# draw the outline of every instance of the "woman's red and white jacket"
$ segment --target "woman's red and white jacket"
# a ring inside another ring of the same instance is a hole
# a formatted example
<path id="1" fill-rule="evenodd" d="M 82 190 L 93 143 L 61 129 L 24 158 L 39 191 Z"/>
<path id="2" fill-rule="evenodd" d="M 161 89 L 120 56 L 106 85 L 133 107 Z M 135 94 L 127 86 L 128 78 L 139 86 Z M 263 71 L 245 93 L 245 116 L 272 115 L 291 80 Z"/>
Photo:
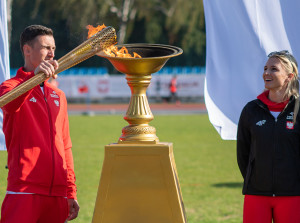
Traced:
<path id="1" fill-rule="evenodd" d="M 6 105 L 2 107 L 3 113 L 3 129 L 5 136 L 8 155 L 8 181 L 7 190 L 15 192 L 25 192 L 51 196 L 61 196 L 76 199 L 76 190 L 73 158 L 71 149 L 72 145 L 69 133 L 69 127 L 67 111 L 67 103 L 65 95 L 62 91 L 46 82 L 44 83 L 44 94 L 39 85 Z M 34 76 L 34 72 L 25 72 L 23 67 L 17 71 L 16 76 L 2 83 L 0 87 L 0 96 L 5 94 L 23 82 Z"/>

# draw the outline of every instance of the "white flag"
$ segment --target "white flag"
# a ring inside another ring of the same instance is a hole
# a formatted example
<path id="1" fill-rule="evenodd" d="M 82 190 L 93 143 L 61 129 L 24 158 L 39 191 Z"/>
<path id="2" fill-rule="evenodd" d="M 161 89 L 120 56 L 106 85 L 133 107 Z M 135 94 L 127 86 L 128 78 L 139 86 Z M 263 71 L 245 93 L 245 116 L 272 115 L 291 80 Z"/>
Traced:
<path id="1" fill-rule="evenodd" d="M 2 0 L 0 4 L 0 83 L 9 78 L 9 52 L 8 41 L 7 20 L 7 13 L 6 0 Z M 0 110 L 0 150 L 5 150 L 6 148 L 4 135 L 2 130 L 3 122 L 2 124 L 3 118 L 2 110 Z"/>
<path id="2" fill-rule="evenodd" d="M 290 50 L 300 65 L 300 25 L 299 21 L 300 1 L 296 0 L 283 1 L 277 0 L 232 0 L 228 1 L 212 0 L 203 0 L 205 13 L 207 49 L 205 95 L 205 101 L 209 116 L 211 122 L 219 133 L 222 139 L 236 139 L 237 125 L 241 111 L 247 102 L 256 98 L 264 90 L 264 83 L 262 78 L 263 68 L 267 60 L 267 56 L 271 51 Z"/>

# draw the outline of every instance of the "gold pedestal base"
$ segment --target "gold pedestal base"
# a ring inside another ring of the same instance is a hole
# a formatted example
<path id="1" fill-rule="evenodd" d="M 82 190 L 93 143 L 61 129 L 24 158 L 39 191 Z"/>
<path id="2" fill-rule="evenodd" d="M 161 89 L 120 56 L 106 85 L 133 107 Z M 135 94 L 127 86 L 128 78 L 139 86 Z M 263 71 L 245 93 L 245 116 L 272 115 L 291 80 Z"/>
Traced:
<path id="1" fill-rule="evenodd" d="M 172 143 L 159 143 L 157 144 L 110 144 L 105 147 L 105 156 L 94 212 L 93 223 L 186 223 L 185 213 L 173 154 L 173 147 Z"/>

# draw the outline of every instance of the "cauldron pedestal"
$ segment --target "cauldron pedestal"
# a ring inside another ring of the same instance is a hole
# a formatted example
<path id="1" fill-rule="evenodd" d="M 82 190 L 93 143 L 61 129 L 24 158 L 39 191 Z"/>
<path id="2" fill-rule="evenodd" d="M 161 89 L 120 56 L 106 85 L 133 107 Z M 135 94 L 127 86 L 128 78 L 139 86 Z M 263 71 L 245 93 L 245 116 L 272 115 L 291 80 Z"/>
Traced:
<path id="1" fill-rule="evenodd" d="M 132 95 L 125 119 L 130 124 L 123 128 L 121 137 L 117 143 L 105 146 L 105 156 L 94 212 L 93 223 L 186 223 L 186 218 L 173 152 L 173 147 L 172 143 L 164 143 L 159 141 L 156 135 L 156 129 L 148 124 L 153 118 L 148 102 L 146 94 L 146 90 L 151 81 L 151 74 L 160 70 L 169 58 L 182 54 L 182 49 L 176 47 L 163 45 L 145 44 L 131 44 L 126 46 L 129 52 L 136 52 L 142 56 L 142 58 L 122 58 L 110 57 L 102 53 L 98 55 L 109 59 L 116 69 L 126 75 L 127 82 L 131 90 Z"/>

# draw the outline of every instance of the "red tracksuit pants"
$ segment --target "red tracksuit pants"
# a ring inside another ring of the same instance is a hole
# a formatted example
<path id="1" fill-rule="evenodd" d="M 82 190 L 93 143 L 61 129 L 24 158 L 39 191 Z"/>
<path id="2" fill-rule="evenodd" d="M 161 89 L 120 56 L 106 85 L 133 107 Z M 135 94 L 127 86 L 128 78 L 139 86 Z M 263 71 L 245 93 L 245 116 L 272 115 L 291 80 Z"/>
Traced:
<path id="1" fill-rule="evenodd" d="M 243 222 L 246 223 L 272 223 L 272 218 L 274 223 L 300 223 L 300 196 L 279 196 L 273 197 L 269 196 L 265 196 L 245 195 L 244 201 L 244 205 Z"/>
<path id="2" fill-rule="evenodd" d="M 34 194 L 6 194 L 5 198 L 2 205 L 1 212 L 1 218 L 0 223 L 64 223 L 68 216 L 68 203 L 66 198 L 62 197 L 57 197 L 45 196 Z"/>

